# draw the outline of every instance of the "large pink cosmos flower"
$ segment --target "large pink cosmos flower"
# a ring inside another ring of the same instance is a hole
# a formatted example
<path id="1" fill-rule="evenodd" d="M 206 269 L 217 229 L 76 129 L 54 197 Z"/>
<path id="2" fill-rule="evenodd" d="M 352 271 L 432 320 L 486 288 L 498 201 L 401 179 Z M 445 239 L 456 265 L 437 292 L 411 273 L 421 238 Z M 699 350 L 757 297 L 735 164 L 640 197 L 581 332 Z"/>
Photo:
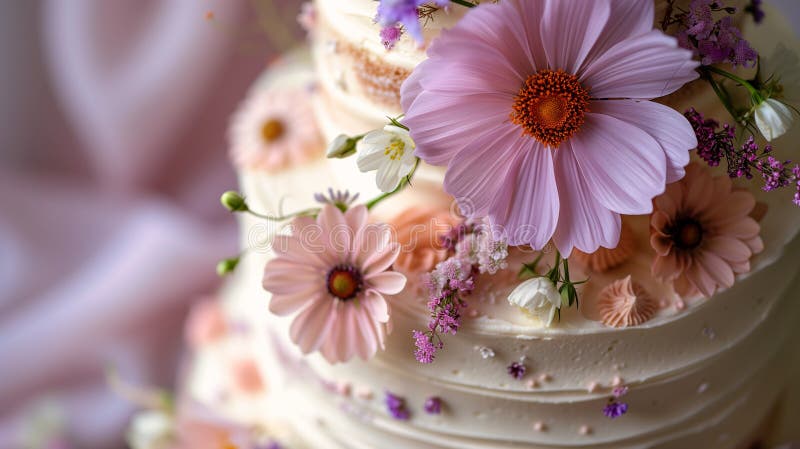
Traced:
<path id="1" fill-rule="evenodd" d="M 299 312 L 290 327 L 290 337 L 305 354 L 319 350 L 330 363 L 347 361 L 357 354 L 363 359 L 371 358 L 379 347 L 383 349 L 389 321 L 389 307 L 383 295 L 397 294 L 405 287 L 406 277 L 399 272 L 388 271 L 399 254 L 400 245 L 392 241 L 391 229 L 386 225 L 367 225 L 367 208 L 362 205 L 341 212 L 336 206 L 328 204 L 323 207 L 316 220 L 309 217 L 298 217 L 293 221 L 294 234 L 276 236 L 272 246 L 277 256 L 266 264 L 262 286 L 273 294 L 269 307 L 273 313 L 283 316 Z"/>
<path id="2" fill-rule="evenodd" d="M 669 94 L 697 76 L 690 51 L 679 48 L 675 39 L 653 29 L 653 1 L 631 0 L 564 1 L 560 0 L 506 0 L 473 8 L 455 27 L 438 37 L 428 51 L 429 59 L 420 64 L 402 86 L 401 97 L 405 120 L 417 145 L 416 155 L 432 165 L 447 165 L 444 188 L 458 200 L 462 210 L 472 217 L 488 216 L 493 224 L 504 229 L 510 245 L 529 244 L 539 250 L 552 238 L 561 253 L 569 254 L 574 247 L 589 253 L 601 247 L 616 247 L 620 235 L 621 215 L 650 213 L 652 198 L 664 191 L 665 184 L 681 179 L 697 139 L 684 116 L 665 106 L 647 100 Z"/>

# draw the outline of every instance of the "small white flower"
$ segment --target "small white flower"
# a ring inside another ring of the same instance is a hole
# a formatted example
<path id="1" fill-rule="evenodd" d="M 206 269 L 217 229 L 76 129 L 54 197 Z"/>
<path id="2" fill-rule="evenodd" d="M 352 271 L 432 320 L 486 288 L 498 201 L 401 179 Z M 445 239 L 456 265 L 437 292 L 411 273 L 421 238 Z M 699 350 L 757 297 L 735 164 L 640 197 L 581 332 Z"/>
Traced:
<path id="1" fill-rule="evenodd" d="M 773 98 L 769 98 L 755 106 L 755 120 L 757 126 L 767 141 L 771 141 L 779 137 L 788 131 L 794 120 L 793 114 L 791 109 L 783 103 Z"/>
<path id="2" fill-rule="evenodd" d="M 382 129 L 374 130 L 366 134 L 357 145 L 358 151 L 357 163 L 360 171 L 365 172 L 377 170 L 376 183 L 379 189 L 384 192 L 390 192 L 396 189 L 403 178 L 411 172 L 416 162 L 414 154 L 415 145 L 407 130 L 393 125 L 387 125 Z"/>
<path id="3" fill-rule="evenodd" d="M 358 140 L 357 138 L 352 138 L 344 134 L 340 134 L 330 143 L 326 151 L 326 158 L 344 158 L 349 156 L 355 152 L 355 147 Z"/>
<path id="4" fill-rule="evenodd" d="M 546 327 L 550 327 L 557 311 L 561 306 L 561 296 L 556 287 L 550 279 L 545 277 L 536 277 L 520 283 L 509 295 L 508 298 L 509 303 L 517 306 L 528 312 L 542 321 Z"/>
<path id="5" fill-rule="evenodd" d="M 132 449 L 166 449 L 171 446 L 175 431 L 173 418 L 164 411 L 156 410 L 149 410 L 137 413 L 132 419 L 126 435 L 126 440 Z"/>

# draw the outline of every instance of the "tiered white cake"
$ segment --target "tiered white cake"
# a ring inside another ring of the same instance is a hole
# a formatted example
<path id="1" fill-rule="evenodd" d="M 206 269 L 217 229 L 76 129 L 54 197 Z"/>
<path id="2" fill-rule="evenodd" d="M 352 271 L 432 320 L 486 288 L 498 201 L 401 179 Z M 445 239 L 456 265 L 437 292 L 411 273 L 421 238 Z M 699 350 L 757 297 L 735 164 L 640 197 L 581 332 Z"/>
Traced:
<path id="1" fill-rule="evenodd" d="M 624 265 L 600 274 L 576 266 L 574 277 L 590 276 L 592 282 L 582 291 L 586 310 L 564 309 L 559 324 L 550 328 L 510 306 L 505 298 L 514 286 L 513 276 L 502 274 L 490 279 L 470 297 L 470 312 L 456 338 L 447 338 L 447 347 L 432 364 L 421 364 L 414 360 L 411 330 L 426 327 L 425 292 L 411 287 L 391 299 L 393 329 L 384 350 L 371 359 L 331 365 L 318 354 L 303 356 L 288 337 L 289 320 L 268 313 L 269 294 L 260 286 L 265 263 L 273 256 L 268 245 L 280 226 L 248 215 L 241 216 L 242 247 L 248 250 L 221 296 L 228 319 L 239 331 L 198 350 L 189 383 L 191 393 L 240 422 L 263 427 L 283 438 L 291 448 L 443 448 L 746 449 L 755 442 L 790 436 L 791 406 L 786 396 L 797 373 L 800 307 L 796 277 L 800 260 L 800 213 L 783 207 L 784 197 L 756 194 L 769 210 L 760 225 L 765 250 L 753 259 L 751 272 L 740 277 L 734 286 L 706 300 L 670 301 L 670 292 L 653 281 L 646 287 L 665 304 L 652 319 L 635 327 L 615 328 L 587 318 L 599 288 L 630 273 L 648 279 L 651 260 L 647 217 L 627 217 L 637 250 Z M 314 70 L 301 54 L 290 56 L 270 69 L 252 89 L 293 89 L 312 84 L 315 119 L 327 142 L 340 133 L 360 134 L 383 125 L 387 117 L 400 115 L 398 86 L 425 56 L 411 41 L 402 40 L 391 53 L 382 48 L 374 21 L 376 2 L 369 0 L 317 0 L 312 46 Z M 275 215 L 314 206 L 313 195 L 330 187 L 346 188 L 366 199 L 378 194 L 373 175 L 360 173 L 352 160 L 325 160 L 321 146 L 318 158 L 268 174 L 242 167 L 239 182 L 252 210 Z M 412 187 L 374 210 L 375 218 L 388 220 L 410 209 L 447 208 L 449 199 L 441 192 L 442 170 L 422 165 Z M 257 392 L 236 392 L 229 370 L 230 361 L 244 356 L 255 359 L 266 387 Z M 624 384 L 631 390 L 625 398 L 632 412 L 613 422 L 600 413 L 614 387 Z M 385 392 L 404 398 L 411 418 L 397 421 L 386 411 Z M 721 114 L 713 95 L 699 87 L 692 87 L 691 105 Z M 768 25 L 771 36 L 752 35 L 752 40 L 768 47 L 789 32 L 774 16 Z M 437 14 L 425 29 L 429 38 L 459 20 L 456 8 L 451 15 Z M 426 414 L 422 406 L 429 397 L 440 397 L 444 411 L 436 415 Z M 528 368 L 520 381 L 509 376 L 506 367 L 517 360 Z M 682 96 L 666 101 L 683 111 Z"/>

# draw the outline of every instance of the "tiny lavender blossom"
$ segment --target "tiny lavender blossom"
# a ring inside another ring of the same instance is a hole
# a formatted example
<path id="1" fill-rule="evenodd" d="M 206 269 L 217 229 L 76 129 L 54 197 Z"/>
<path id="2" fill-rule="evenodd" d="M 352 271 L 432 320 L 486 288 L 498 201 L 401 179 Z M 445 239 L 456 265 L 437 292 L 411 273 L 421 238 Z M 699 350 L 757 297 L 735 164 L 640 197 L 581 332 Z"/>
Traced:
<path id="1" fill-rule="evenodd" d="M 427 399 L 424 404 L 424 410 L 429 414 L 433 414 L 437 415 L 441 413 L 442 409 L 442 403 L 441 398 L 434 396 Z"/>
<path id="2" fill-rule="evenodd" d="M 693 51 L 700 58 L 703 65 L 710 65 L 722 63 L 728 63 L 734 66 L 742 66 L 753 67 L 758 59 L 758 54 L 742 36 L 741 32 L 733 22 L 732 14 L 736 13 L 736 8 L 725 6 L 722 0 L 692 0 L 688 12 L 682 12 L 673 17 L 666 18 L 663 24 L 664 29 L 671 24 L 679 24 L 677 36 L 680 46 Z M 714 13 L 723 13 L 727 15 L 716 21 L 714 17 Z"/>
<path id="3" fill-rule="evenodd" d="M 376 21 L 382 26 L 381 37 L 385 44 L 384 33 L 389 28 L 394 28 L 399 31 L 401 25 L 420 45 L 425 42 L 422 33 L 422 28 L 419 19 L 420 13 L 419 8 L 428 3 L 432 3 L 439 7 L 445 7 L 449 5 L 450 0 L 381 0 L 377 10 Z M 399 33 L 397 37 L 399 40 Z"/>
<path id="4" fill-rule="evenodd" d="M 603 414 L 607 417 L 611 419 L 615 419 L 627 413 L 628 409 L 628 404 L 620 402 L 612 401 L 605 406 L 603 410 Z"/>
<path id="5" fill-rule="evenodd" d="M 334 190 L 329 187 L 327 197 L 324 193 L 318 192 L 313 195 L 316 202 L 323 204 L 330 204 L 336 207 L 343 212 L 347 210 L 359 197 L 359 193 L 353 194 L 352 196 L 348 190 Z"/>
<path id="6" fill-rule="evenodd" d="M 385 402 L 388 410 L 390 414 L 394 419 L 401 420 L 408 420 L 410 417 L 410 413 L 407 408 L 405 402 L 404 398 L 398 396 L 386 390 L 385 397 Z"/>
<path id="7" fill-rule="evenodd" d="M 518 362 L 512 362 L 507 368 L 508 374 L 513 378 L 519 380 L 525 376 L 527 369 L 526 365 Z"/>
<path id="8" fill-rule="evenodd" d="M 396 44 L 400 39 L 402 35 L 402 30 L 399 26 L 393 25 L 387 27 L 383 27 L 380 32 L 380 37 L 383 44 L 387 51 L 393 49 Z"/>
<path id="9" fill-rule="evenodd" d="M 796 165 L 792 167 L 789 161 L 780 161 L 771 155 L 773 149 L 771 145 L 767 145 L 760 149 L 753 136 L 749 136 L 745 142 L 738 148 L 735 143 L 736 137 L 735 127 L 725 123 L 720 130 L 720 123 L 712 119 L 706 119 L 693 108 L 684 113 L 695 131 L 698 141 L 697 154 L 712 167 L 719 165 L 721 160 L 725 159 L 728 175 L 732 178 L 741 178 L 752 179 L 754 171 L 761 175 L 764 182 L 763 191 L 770 191 L 793 185 L 796 189 L 794 204 L 800 203 L 800 166 Z"/>
<path id="10" fill-rule="evenodd" d="M 763 10 L 762 0 L 750 0 L 749 4 L 745 7 L 745 11 L 753 16 L 754 21 L 759 24 L 764 20 L 765 14 Z"/>

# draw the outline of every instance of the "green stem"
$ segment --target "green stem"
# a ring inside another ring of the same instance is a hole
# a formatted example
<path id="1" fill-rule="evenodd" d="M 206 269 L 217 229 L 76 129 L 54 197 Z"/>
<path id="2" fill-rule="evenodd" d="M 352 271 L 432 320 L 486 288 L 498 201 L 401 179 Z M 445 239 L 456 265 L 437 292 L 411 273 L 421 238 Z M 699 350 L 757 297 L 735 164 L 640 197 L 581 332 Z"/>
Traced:
<path id="1" fill-rule="evenodd" d="M 417 158 L 414 165 L 412 169 L 407 176 L 403 178 L 397 187 L 392 191 L 383 193 L 367 202 L 366 205 L 367 209 L 370 210 L 375 206 L 384 200 L 392 196 L 402 190 L 406 185 L 410 184 L 412 178 L 419 164 L 420 159 Z"/>
<path id="2" fill-rule="evenodd" d="M 311 215 L 315 215 L 319 212 L 320 208 L 311 208 L 303 210 L 290 214 L 282 216 L 271 216 L 263 214 L 253 211 L 248 208 L 246 211 L 252 215 L 259 218 L 271 221 L 283 221 L 300 216 Z"/>
<path id="3" fill-rule="evenodd" d="M 466 0 L 451 0 L 451 2 L 459 5 L 472 8 L 473 7 L 478 6 Z"/>
<path id="4" fill-rule="evenodd" d="M 711 72 L 719 75 L 734 81 L 741 85 L 747 89 L 751 95 L 758 99 L 762 98 L 759 91 L 748 81 L 734 74 L 718 68 L 713 66 L 705 66 L 704 69 Z"/>
<path id="5" fill-rule="evenodd" d="M 721 88 L 715 79 L 712 76 L 708 75 L 705 77 L 718 97 L 725 108 L 734 120 L 738 123 L 741 121 L 739 116 L 733 108 L 730 102 L 729 97 Z"/>

